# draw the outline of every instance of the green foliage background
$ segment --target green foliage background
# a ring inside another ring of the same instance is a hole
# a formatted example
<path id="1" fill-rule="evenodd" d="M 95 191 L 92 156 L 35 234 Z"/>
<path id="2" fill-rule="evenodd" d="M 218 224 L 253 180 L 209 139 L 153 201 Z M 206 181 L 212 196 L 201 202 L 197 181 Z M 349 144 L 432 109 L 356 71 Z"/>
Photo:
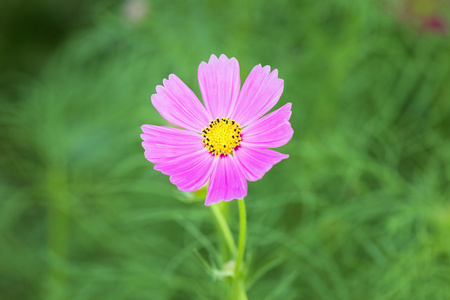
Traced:
<path id="1" fill-rule="evenodd" d="M 18 46 L 34 44 L 26 34 L 16 48 L 3 38 L 1 85 L 0 110 L 0 299 L 224 299 L 224 282 L 217 273 L 206 270 L 199 256 L 218 270 L 225 261 L 217 250 L 221 243 L 211 211 L 200 202 L 189 203 L 177 189 L 144 158 L 139 135 L 141 124 L 166 124 L 150 103 L 150 96 L 170 73 L 175 73 L 198 94 L 197 67 L 212 54 L 234 56 L 240 61 L 242 82 L 253 66 L 259 63 L 277 68 L 286 85 L 280 103 L 293 102 L 294 139 L 279 150 L 291 156 L 274 167 L 261 181 L 249 183 L 247 202 L 249 229 L 247 260 L 249 299 L 408 299 L 450 299 L 450 42 L 448 35 L 429 33 L 403 21 L 391 2 L 330 0 L 324 1 L 160 1 L 148 1 L 147 14 L 140 22 L 127 19 L 120 1 L 85 3 L 78 19 L 67 25 L 66 35 L 40 56 Z M 237 233 L 237 202 L 229 202 L 231 230 Z M 14 72 L 13 62 L 33 61 L 19 66 L 26 71 Z"/>

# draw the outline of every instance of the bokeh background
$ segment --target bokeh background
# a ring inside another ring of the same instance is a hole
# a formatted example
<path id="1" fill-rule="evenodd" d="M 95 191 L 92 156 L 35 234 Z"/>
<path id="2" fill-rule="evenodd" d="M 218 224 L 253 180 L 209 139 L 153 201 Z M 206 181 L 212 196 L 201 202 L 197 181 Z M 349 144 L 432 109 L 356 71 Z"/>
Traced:
<path id="1" fill-rule="evenodd" d="M 293 102 L 292 124 L 295 133 L 291 142 L 279 150 L 290 155 L 257 182 L 249 183 L 247 202 L 249 229 L 247 260 L 249 299 L 408 299 L 450 299 L 450 4 L 443 0 L 294 1 L 130 0 L 1 1 L 0 6 L 0 299 L 77 299 L 224 299 L 225 285 L 219 271 L 225 260 L 217 249 L 222 243 L 210 209 L 170 184 L 168 177 L 152 169 L 152 164 L 145 160 L 139 135 L 141 124 L 167 125 L 151 104 L 150 97 L 162 80 L 174 72 L 198 94 L 197 69 L 200 62 L 208 60 L 211 54 L 234 56 L 240 61 L 242 82 L 253 66 L 259 63 L 277 68 L 286 85 L 278 107 L 287 102 Z M 231 229 L 237 234 L 237 202 L 228 202 Z"/>

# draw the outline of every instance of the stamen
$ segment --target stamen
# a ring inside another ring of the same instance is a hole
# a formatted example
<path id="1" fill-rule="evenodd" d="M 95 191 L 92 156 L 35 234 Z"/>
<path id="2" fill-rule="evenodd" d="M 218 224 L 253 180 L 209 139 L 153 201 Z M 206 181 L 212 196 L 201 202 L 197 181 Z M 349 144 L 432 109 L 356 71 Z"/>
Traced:
<path id="1" fill-rule="evenodd" d="M 210 153 L 216 156 L 220 156 L 221 155 L 225 156 L 232 153 L 235 148 L 239 146 L 241 139 L 241 134 L 240 136 L 241 127 L 234 120 L 230 120 L 227 116 L 227 118 L 222 117 L 210 121 L 209 125 L 202 130 L 203 144 L 208 149 Z"/>

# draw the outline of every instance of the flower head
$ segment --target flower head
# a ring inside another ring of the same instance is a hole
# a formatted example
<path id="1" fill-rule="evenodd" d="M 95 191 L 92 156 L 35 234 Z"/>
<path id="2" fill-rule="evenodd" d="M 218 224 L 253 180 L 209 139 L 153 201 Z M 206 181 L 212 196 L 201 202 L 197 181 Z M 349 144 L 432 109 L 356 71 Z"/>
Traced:
<path id="1" fill-rule="evenodd" d="M 266 115 L 277 103 L 283 91 L 283 80 L 278 78 L 278 70 L 270 71 L 270 67 L 258 65 L 254 67 L 240 89 L 240 73 L 238 61 L 234 58 L 229 59 L 223 54 L 218 58 L 212 54 L 208 63 L 202 62 L 198 70 L 199 85 L 204 104 L 200 102 L 193 92 L 174 74 L 163 80 L 163 86 L 156 86 L 156 92 L 151 98 L 153 105 L 167 121 L 181 128 L 177 128 L 149 125 L 142 125 L 142 135 L 145 157 L 151 162 L 155 164 L 154 168 L 171 177 L 170 181 L 183 191 L 193 191 L 199 189 L 209 181 L 205 205 L 222 201 L 244 198 L 247 194 L 247 180 L 254 181 L 260 179 L 272 166 L 289 156 L 270 149 L 279 147 L 285 144 L 292 138 L 293 130 L 289 122 L 291 114 L 291 102 Z"/>

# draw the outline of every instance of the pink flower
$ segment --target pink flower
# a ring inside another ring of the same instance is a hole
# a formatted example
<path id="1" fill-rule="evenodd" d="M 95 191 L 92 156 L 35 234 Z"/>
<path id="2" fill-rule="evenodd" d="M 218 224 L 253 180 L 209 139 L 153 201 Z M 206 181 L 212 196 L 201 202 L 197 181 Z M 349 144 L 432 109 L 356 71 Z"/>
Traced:
<path id="1" fill-rule="evenodd" d="M 154 169 L 170 176 L 170 181 L 183 191 L 193 191 L 199 189 L 209 181 L 205 205 L 218 202 L 244 198 L 247 194 L 247 180 L 254 181 L 261 179 L 272 166 L 289 156 L 269 149 L 279 147 L 285 144 L 292 138 L 293 130 L 289 122 L 291 114 L 291 102 L 265 116 L 268 111 L 276 105 L 283 91 L 284 80 L 278 78 L 278 70 L 270 72 L 270 66 L 255 65 L 240 90 L 240 73 L 238 61 L 234 57 L 229 59 L 223 54 L 218 58 L 212 54 L 208 63 L 202 62 L 198 70 L 199 87 L 205 105 L 204 107 L 192 91 L 174 74 L 169 75 L 169 80 L 163 79 L 164 86 L 156 86 L 156 93 L 151 98 L 153 105 L 167 121 L 184 129 L 149 125 L 143 125 L 142 144 L 145 151 L 145 157 L 151 162 L 155 164 Z"/>
<path id="2" fill-rule="evenodd" d="M 444 34 L 446 31 L 446 23 L 444 18 L 437 15 L 430 15 L 432 16 L 425 17 L 422 21 L 421 27 L 426 30 L 436 33 L 440 34 Z"/>
<path id="3" fill-rule="evenodd" d="M 449 3 L 448 1 L 428 0 L 403 0 L 397 3 L 398 7 L 394 6 L 394 11 L 397 11 L 397 15 L 401 21 L 402 21 L 416 29 L 426 32 L 444 35 L 447 33 L 447 19 L 444 13 L 448 9 Z"/>

